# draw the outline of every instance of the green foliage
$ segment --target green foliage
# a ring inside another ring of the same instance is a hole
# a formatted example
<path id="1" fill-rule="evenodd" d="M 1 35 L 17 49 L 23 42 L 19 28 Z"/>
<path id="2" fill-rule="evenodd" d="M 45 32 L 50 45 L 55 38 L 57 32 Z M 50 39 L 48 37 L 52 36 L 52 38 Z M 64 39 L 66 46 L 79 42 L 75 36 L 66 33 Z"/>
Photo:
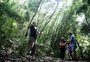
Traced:
<path id="1" fill-rule="evenodd" d="M 87 5 L 88 4 L 84 4 L 77 10 L 76 14 L 77 12 L 77 14 L 82 12 L 86 12 L 88 8 Z"/>
<path id="2" fill-rule="evenodd" d="M 81 30 L 81 32 L 87 34 L 87 36 L 89 32 L 90 34 L 90 25 L 88 25 L 84 23 L 83 24 Z"/>
<path id="3" fill-rule="evenodd" d="M 87 0 L 88 5 L 90 5 L 90 0 Z"/>
<path id="4" fill-rule="evenodd" d="M 20 16 L 14 11 L 13 11 L 11 7 L 13 7 L 15 4 L 12 5 L 13 4 L 9 5 L 11 4 L 8 4 L 8 2 L 1 2 L 0 5 L 0 16 L 5 15 L 6 15 L 14 19 L 20 19 Z"/>
<path id="5" fill-rule="evenodd" d="M 15 26 L 16 22 L 16 21 L 9 18 L 9 19 L 4 22 L 1 27 L 0 32 L 1 30 L 1 34 L 0 39 L 1 37 L 0 42 L 1 40 L 0 45 L 1 49 L 4 48 L 12 48 L 13 46 L 12 47 L 13 43 L 13 38 L 16 37 L 16 36 L 18 32 L 18 29 L 16 24 Z M 2 20 L 1 22 L 3 22 Z"/>

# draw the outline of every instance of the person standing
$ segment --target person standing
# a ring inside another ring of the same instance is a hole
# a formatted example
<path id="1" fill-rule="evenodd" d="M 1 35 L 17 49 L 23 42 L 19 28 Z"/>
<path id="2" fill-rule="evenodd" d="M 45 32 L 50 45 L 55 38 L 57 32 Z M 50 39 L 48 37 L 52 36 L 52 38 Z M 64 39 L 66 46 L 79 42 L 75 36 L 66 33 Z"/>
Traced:
<path id="1" fill-rule="evenodd" d="M 72 59 L 76 59 L 76 48 L 77 48 L 76 44 L 76 40 L 74 35 L 71 31 L 69 34 L 70 41 L 70 45 L 71 49 L 70 52 L 71 50 L 70 54 L 72 58 Z"/>
<path id="2" fill-rule="evenodd" d="M 38 34 L 39 36 L 39 31 L 37 29 L 36 23 L 34 21 L 28 28 L 26 35 L 27 37 L 29 31 L 29 35 L 28 46 L 28 53 L 26 53 L 31 55 L 31 56 L 35 55 L 35 44 Z"/>
<path id="3" fill-rule="evenodd" d="M 66 42 L 64 38 L 65 37 L 61 37 L 61 39 L 59 43 L 60 47 L 60 53 L 61 57 L 59 57 L 63 60 L 64 60 L 66 47 Z"/>

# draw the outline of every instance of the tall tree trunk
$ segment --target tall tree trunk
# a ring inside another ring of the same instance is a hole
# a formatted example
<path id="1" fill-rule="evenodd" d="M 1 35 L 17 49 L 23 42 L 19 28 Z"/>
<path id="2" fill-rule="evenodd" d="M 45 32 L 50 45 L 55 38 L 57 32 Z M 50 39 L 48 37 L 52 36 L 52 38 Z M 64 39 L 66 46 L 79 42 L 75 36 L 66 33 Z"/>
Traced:
<path id="1" fill-rule="evenodd" d="M 46 20 L 48 20 L 45 24 L 43 28 L 41 29 L 41 33 L 42 33 L 48 23 L 49 23 L 53 16 L 56 11 L 59 4 L 59 3 L 58 1 L 57 5 L 54 10 L 50 17 Z M 40 33 L 39 38 L 41 35 Z"/>
<path id="2" fill-rule="evenodd" d="M 43 0 L 40 0 L 40 1 L 36 10 L 33 16 L 30 21 L 29 26 L 38 12 L 38 9 L 42 1 Z"/>

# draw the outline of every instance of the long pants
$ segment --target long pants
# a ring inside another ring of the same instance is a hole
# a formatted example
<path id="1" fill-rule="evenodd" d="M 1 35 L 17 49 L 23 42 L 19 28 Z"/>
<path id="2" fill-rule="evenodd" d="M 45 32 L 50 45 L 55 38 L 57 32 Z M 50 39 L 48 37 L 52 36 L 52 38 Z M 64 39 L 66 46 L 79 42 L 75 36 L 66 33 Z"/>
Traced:
<path id="1" fill-rule="evenodd" d="M 35 55 L 35 44 L 36 38 L 30 37 L 28 44 L 28 54 L 29 52 L 31 56 Z"/>
<path id="2" fill-rule="evenodd" d="M 63 59 L 64 59 L 65 55 L 65 48 L 60 48 L 60 58 Z"/>
<path id="3" fill-rule="evenodd" d="M 72 59 L 76 59 L 76 45 L 77 44 L 73 43 L 71 45 L 71 52 L 70 53 L 72 57 Z"/>

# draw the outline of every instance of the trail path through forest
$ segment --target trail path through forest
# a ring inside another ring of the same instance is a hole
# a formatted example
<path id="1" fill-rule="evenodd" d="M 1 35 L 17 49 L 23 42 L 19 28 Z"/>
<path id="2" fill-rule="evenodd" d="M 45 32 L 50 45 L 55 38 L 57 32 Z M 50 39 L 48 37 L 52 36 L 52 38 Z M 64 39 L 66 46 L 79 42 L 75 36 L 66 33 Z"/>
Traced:
<path id="1" fill-rule="evenodd" d="M 59 59 L 61 58 L 57 58 L 47 57 L 43 57 L 39 58 L 41 57 L 35 57 L 37 58 L 33 59 L 30 57 L 23 57 L 21 58 L 17 58 L 11 59 L 13 58 L 8 58 L 8 61 L 6 58 L 5 62 L 88 62 L 90 61 L 82 60 L 75 60 L 77 61 L 73 60 L 65 60 L 63 61 Z M 1 60 L 1 62 L 2 62 L 2 61 Z"/>
<path id="2" fill-rule="evenodd" d="M 26 55 L 23 57 L 15 54 L 13 55 L 14 54 L 9 54 L 9 55 L 5 53 L 5 51 L 1 52 L 0 53 L 0 62 L 86 62 L 90 62 L 90 61 L 84 60 L 75 60 L 77 61 L 73 60 L 66 60 L 66 59 L 63 61 L 59 58 L 51 57 L 47 56 L 41 57 L 43 56 L 39 57 L 40 56 L 33 57 L 29 56 L 31 55 Z M 79 59 L 79 58 L 78 57 L 78 59 Z"/>

